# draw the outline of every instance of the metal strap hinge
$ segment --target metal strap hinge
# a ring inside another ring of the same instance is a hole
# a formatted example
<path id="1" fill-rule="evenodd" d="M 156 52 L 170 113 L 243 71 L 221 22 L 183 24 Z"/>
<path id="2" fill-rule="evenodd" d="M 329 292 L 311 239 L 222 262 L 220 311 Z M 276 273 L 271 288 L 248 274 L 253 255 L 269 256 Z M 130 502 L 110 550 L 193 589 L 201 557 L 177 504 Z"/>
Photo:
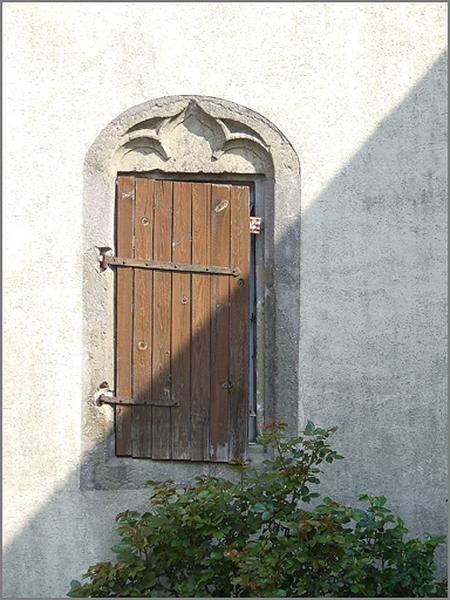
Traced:
<path id="1" fill-rule="evenodd" d="M 120 257 L 104 254 L 100 256 L 100 261 L 102 269 L 106 269 L 110 266 L 121 267 L 132 267 L 144 269 L 189 273 L 194 273 L 218 275 L 230 275 L 237 278 L 240 274 L 240 269 L 237 267 L 232 267 L 210 266 L 169 262 L 160 262 L 151 260 Z"/>
<path id="2" fill-rule="evenodd" d="M 175 402 L 165 403 L 160 403 L 149 401 L 139 401 L 138 399 L 131 397 L 111 396 L 103 394 L 97 398 L 97 404 L 101 406 L 101 405 L 106 404 L 114 406 L 121 405 L 128 406 L 126 405 L 139 406 L 179 406 L 179 403 Z"/>

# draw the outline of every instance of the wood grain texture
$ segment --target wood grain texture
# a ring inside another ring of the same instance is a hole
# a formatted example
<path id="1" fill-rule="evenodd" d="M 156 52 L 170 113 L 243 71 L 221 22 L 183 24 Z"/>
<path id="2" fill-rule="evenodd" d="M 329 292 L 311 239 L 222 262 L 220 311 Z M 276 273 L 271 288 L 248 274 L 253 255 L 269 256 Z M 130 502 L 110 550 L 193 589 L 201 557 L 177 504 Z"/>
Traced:
<path id="1" fill-rule="evenodd" d="M 132 396 L 132 343 L 133 321 L 133 268 L 124 268 L 117 271 L 116 276 L 116 304 L 117 308 L 116 327 L 116 394 L 122 396 Z M 134 218 L 135 186 L 134 176 L 120 176 L 117 181 L 117 199 L 116 203 L 117 225 L 117 253 L 133 257 L 133 222 Z M 132 454 L 132 406 L 124 406 L 115 408 L 116 448 L 117 456 L 126 456 Z"/>
<path id="2" fill-rule="evenodd" d="M 192 363 L 191 374 L 191 459 L 199 461 L 209 461 L 209 411 L 210 399 L 211 331 L 211 307 L 210 303 L 211 287 L 211 275 L 192 274 L 192 326 L 191 359 Z M 192 188 L 192 264 L 210 264 L 210 247 L 211 231 L 210 224 L 211 202 L 211 185 L 202 183 L 193 183 Z"/>
<path id="3" fill-rule="evenodd" d="M 233 385 L 229 393 L 230 421 L 230 445 L 229 456 L 230 460 L 245 458 L 248 433 L 248 380 L 249 292 L 250 258 L 249 203 L 249 191 L 247 187 L 233 186 L 230 191 L 231 221 L 230 233 L 231 250 L 231 263 L 239 266 L 241 273 L 239 278 L 230 278 L 230 323 L 229 336 L 230 358 L 230 380 Z"/>
<path id="4" fill-rule="evenodd" d="M 172 459 L 190 459 L 190 410 L 191 406 L 190 387 L 191 351 L 191 275 L 187 273 L 179 273 L 173 272 L 172 277 L 172 399 L 178 405 L 171 408 L 171 431 Z M 187 263 L 191 262 L 191 184 L 186 182 L 173 182 L 173 225 L 172 248 L 172 260 Z"/>
<path id="5" fill-rule="evenodd" d="M 229 391 L 223 387 L 229 382 L 229 278 L 211 275 L 211 393 L 210 416 L 210 460 L 219 462 L 228 461 L 229 455 Z M 211 189 L 211 234 L 210 257 L 211 264 L 222 266 L 230 266 L 230 186 L 212 184 Z"/>
<path id="6" fill-rule="evenodd" d="M 117 268 L 117 396 L 132 398 L 136 403 L 149 402 L 150 406 L 134 405 L 116 406 L 116 454 L 165 459 L 225 462 L 245 457 L 247 442 L 248 412 L 248 322 L 250 247 L 248 187 L 202 183 L 176 182 L 121 176 L 118 180 L 117 213 L 117 253 L 134 261 L 143 260 L 227 268 L 234 265 L 240 269 L 239 278 L 222 274 L 143 269 L 139 262 Z"/>
<path id="7" fill-rule="evenodd" d="M 166 406 L 171 400 L 171 317 L 172 275 L 168 272 L 155 272 L 153 276 L 153 326 L 152 403 L 160 406 L 152 406 L 152 457 L 156 459 L 169 459 L 171 455 L 171 416 L 170 407 Z M 172 192 L 173 184 L 169 181 L 155 181 L 153 252 L 155 260 L 171 260 L 172 224 Z"/>
<path id="8" fill-rule="evenodd" d="M 134 350 L 133 379 L 133 396 L 137 402 L 151 402 L 152 390 L 152 296 L 153 272 L 142 269 L 135 269 L 135 295 L 133 345 Z M 135 258 L 149 259 L 153 258 L 153 203 L 154 181 L 145 179 L 136 178 L 135 242 Z M 133 410 L 132 425 L 132 456 L 137 457 L 151 457 L 151 407 L 135 406 Z"/>

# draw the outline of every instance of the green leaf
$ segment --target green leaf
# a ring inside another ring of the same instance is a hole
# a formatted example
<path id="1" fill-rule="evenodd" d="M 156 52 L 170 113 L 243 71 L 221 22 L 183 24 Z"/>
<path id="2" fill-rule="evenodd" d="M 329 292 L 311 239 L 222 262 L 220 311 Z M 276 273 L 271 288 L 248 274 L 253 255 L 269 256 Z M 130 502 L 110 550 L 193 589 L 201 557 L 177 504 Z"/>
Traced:
<path id="1" fill-rule="evenodd" d="M 314 435 L 315 431 L 315 426 L 313 422 L 309 421 L 308 421 L 304 429 L 304 435 L 308 435 L 309 436 Z"/>
<path id="2" fill-rule="evenodd" d="M 354 521 L 359 522 L 362 518 L 367 517 L 367 515 L 363 510 L 359 509 L 354 509 L 352 513 L 352 517 Z"/>
<path id="3" fill-rule="evenodd" d="M 81 582 L 77 580 L 71 580 L 70 584 L 70 588 L 73 589 L 73 588 L 77 588 L 81 587 Z"/>

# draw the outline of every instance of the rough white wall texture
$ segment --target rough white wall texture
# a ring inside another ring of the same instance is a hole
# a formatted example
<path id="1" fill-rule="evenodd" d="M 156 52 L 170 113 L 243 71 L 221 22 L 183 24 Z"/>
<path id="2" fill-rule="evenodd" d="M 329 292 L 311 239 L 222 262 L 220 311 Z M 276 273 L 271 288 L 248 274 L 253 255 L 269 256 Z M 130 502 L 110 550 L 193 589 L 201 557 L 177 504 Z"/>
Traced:
<path id="1" fill-rule="evenodd" d="M 298 406 L 303 419 L 340 427 L 335 441 L 347 459 L 331 472 L 327 484 L 336 496 L 351 501 L 358 492 L 385 493 L 415 532 L 446 533 L 445 253 L 446 191 L 446 3 L 297 3 L 267 4 L 169 3 L 4 3 L 5 144 L 4 225 L 6 371 L 4 404 L 5 562 L 4 595 L 18 597 L 59 597 L 66 593 L 70 579 L 79 576 L 91 562 L 110 557 L 114 514 L 127 507 L 142 506 L 148 494 L 142 490 L 80 490 L 81 436 L 81 363 L 89 348 L 82 346 L 82 276 L 81 263 L 83 160 L 100 130 L 122 111 L 148 99 L 175 94 L 198 94 L 228 99 L 261 113 L 280 128 L 298 152 L 302 169 L 302 205 L 292 206 L 292 229 L 301 226 L 300 347 L 301 381 Z"/>

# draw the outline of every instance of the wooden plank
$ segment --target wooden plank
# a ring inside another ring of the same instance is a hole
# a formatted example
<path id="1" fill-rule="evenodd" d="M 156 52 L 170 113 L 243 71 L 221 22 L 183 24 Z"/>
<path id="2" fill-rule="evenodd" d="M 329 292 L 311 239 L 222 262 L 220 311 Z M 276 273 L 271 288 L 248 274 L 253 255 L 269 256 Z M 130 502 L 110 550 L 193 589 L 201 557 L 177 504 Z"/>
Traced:
<path id="1" fill-rule="evenodd" d="M 187 273 L 172 273 L 172 400 L 179 405 L 171 409 L 171 417 L 172 459 L 190 459 L 190 357 L 191 349 L 190 345 L 191 333 L 191 275 Z M 191 184 L 186 182 L 173 182 L 173 226 L 172 249 L 172 262 L 191 262 Z"/>
<path id="2" fill-rule="evenodd" d="M 198 461 L 209 461 L 209 415 L 210 393 L 210 329 L 211 313 L 210 302 L 211 276 L 192 274 L 192 298 L 191 381 L 191 459 Z M 192 188 L 192 264 L 210 264 L 210 223 L 211 201 L 211 185 L 202 183 L 193 183 Z"/>
<path id="3" fill-rule="evenodd" d="M 249 207 L 249 191 L 247 187 L 232 186 L 231 191 L 230 203 L 231 209 L 231 263 L 239 266 L 241 273 L 239 279 L 230 279 L 230 328 L 229 333 L 230 355 L 230 381 L 234 384 L 229 393 L 230 417 L 230 460 L 245 458 L 248 433 L 248 356 L 249 296 L 250 254 Z"/>
<path id="4" fill-rule="evenodd" d="M 135 268 L 135 307 L 133 345 L 134 350 L 133 381 L 133 395 L 136 402 L 151 402 L 152 327 L 152 306 L 151 302 L 152 294 L 153 272 Z M 154 184 L 152 180 L 137 178 L 136 183 L 135 244 L 135 258 L 144 259 L 151 259 L 153 255 L 153 200 Z M 151 457 L 151 409 L 144 406 L 134 406 L 133 410 L 132 425 L 132 456 L 137 457 Z"/>
<path id="5" fill-rule="evenodd" d="M 120 396 L 132 396 L 132 342 L 133 320 L 133 270 L 125 268 L 116 273 L 116 393 Z M 133 228 L 135 184 L 134 177 L 128 176 L 119 176 L 117 182 L 117 250 L 118 254 L 133 256 Z M 117 456 L 132 455 L 132 413 L 133 407 L 129 406 L 115 407 L 116 451 Z"/>
<path id="6" fill-rule="evenodd" d="M 171 273 L 154 271 L 153 276 L 153 328 L 152 353 L 153 357 L 152 366 L 152 401 L 161 405 L 167 404 L 171 397 L 171 288 L 172 278 Z M 171 261 L 172 223 L 172 181 L 155 181 L 153 259 L 167 261 Z M 170 406 L 152 406 L 152 457 L 156 459 L 169 459 L 171 454 Z"/>
<path id="7" fill-rule="evenodd" d="M 229 455 L 229 391 L 223 388 L 229 380 L 229 278 L 212 275 L 211 280 L 211 395 L 210 418 L 210 459 L 219 462 L 228 461 Z M 230 187 L 223 185 L 211 185 L 211 233 L 210 256 L 211 263 L 221 266 L 230 266 Z"/>

